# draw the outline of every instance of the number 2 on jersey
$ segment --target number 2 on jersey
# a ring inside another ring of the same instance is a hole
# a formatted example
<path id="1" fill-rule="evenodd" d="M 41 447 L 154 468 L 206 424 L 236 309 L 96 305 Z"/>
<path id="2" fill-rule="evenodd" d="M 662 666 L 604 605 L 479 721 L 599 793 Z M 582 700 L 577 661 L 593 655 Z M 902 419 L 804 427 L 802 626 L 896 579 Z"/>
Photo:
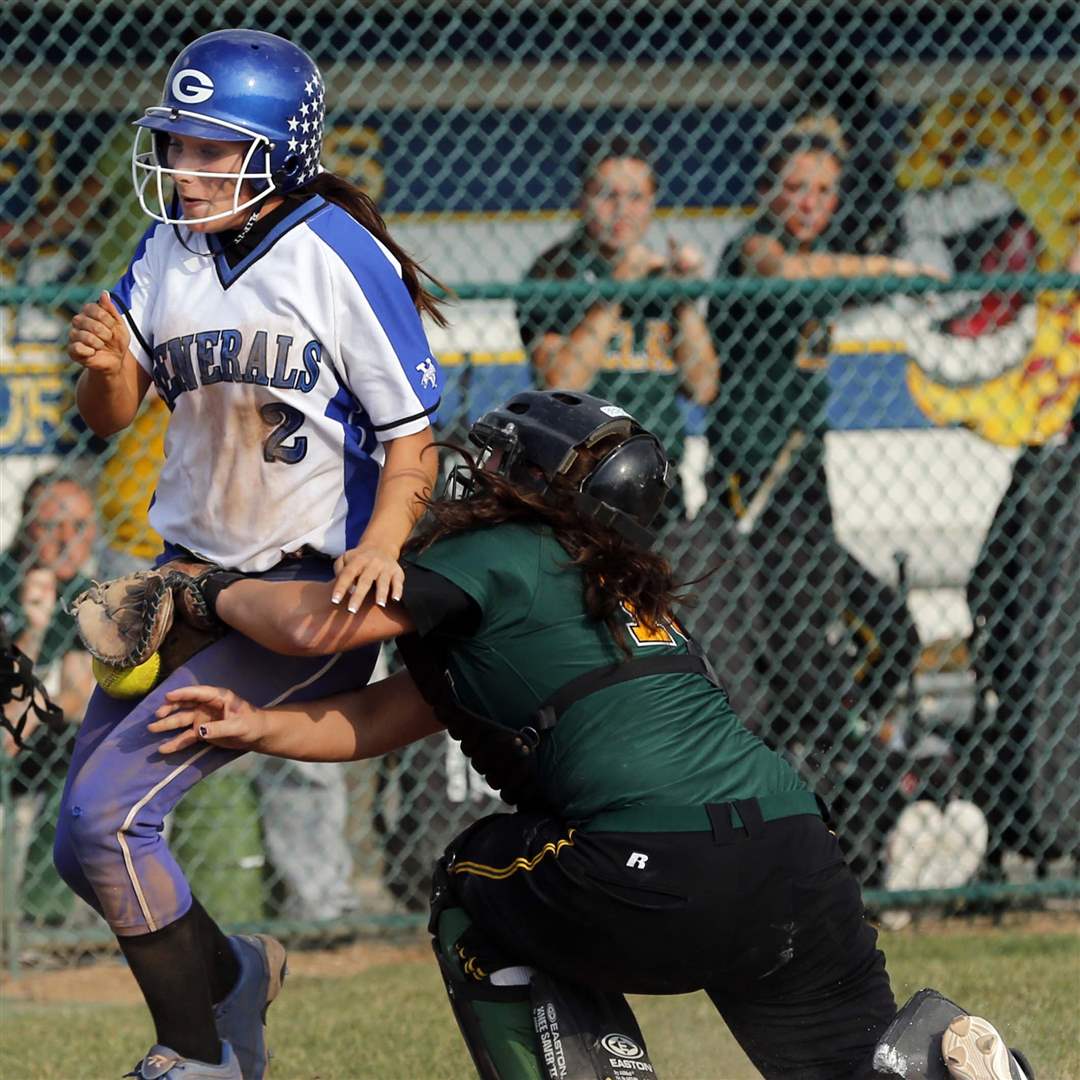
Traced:
<path id="1" fill-rule="evenodd" d="M 285 440 L 292 436 L 304 423 L 304 414 L 295 407 L 276 402 L 263 404 L 258 410 L 264 422 L 274 427 L 263 444 L 263 456 L 265 461 L 296 464 L 306 456 L 308 439 L 304 436 L 297 436 L 291 444 L 283 445 Z"/>

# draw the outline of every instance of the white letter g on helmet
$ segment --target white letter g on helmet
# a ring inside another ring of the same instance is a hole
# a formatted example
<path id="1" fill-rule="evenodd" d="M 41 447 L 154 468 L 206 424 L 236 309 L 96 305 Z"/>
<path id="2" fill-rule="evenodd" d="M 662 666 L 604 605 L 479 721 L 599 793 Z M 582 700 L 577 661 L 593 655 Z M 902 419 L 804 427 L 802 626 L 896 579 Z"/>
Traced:
<path id="1" fill-rule="evenodd" d="M 174 76 L 171 87 L 171 91 L 174 97 L 180 101 L 190 104 L 196 104 L 207 100 L 213 95 L 214 85 L 210 76 L 201 71 L 191 68 L 184 68 Z"/>

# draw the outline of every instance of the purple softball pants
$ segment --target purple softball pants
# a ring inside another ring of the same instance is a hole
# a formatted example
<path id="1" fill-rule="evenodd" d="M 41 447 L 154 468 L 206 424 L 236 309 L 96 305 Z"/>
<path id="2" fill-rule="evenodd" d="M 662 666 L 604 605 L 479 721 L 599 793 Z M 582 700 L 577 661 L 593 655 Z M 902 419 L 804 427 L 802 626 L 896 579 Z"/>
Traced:
<path id="1" fill-rule="evenodd" d="M 117 936 L 134 936 L 160 929 L 184 915 L 191 905 L 191 891 L 162 834 L 164 818 L 194 784 L 244 753 L 201 744 L 167 756 L 156 748 L 170 736 L 151 733 L 147 728 L 169 689 L 191 684 L 223 685 L 260 707 L 314 699 L 366 685 L 378 655 L 377 646 L 325 657 L 290 657 L 270 652 L 239 633 L 233 632 L 196 654 L 145 697 L 134 703 L 111 698 L 95 689 L 76 740 L 57 823 L 54 859 L 59 874 L 81 898 L 101 913 Z M 286 572 L 269 577 L 322 578 L 328 575 L 329 562 L 313 570 L 298 559 Z"/>

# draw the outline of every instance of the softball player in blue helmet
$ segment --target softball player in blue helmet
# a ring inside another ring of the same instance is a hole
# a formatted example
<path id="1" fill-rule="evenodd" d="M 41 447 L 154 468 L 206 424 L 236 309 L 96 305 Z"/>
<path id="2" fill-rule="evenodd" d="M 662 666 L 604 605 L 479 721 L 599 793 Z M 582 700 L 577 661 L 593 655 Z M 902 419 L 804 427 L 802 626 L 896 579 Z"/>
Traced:
<path id="1" fill-rule="evenodd" d="M 272 580 L 329 580 L 343 606 L 356 607 L 370 592 L 380 605 L 400 596 L 403 578 L 397 557 L 438 470 L 430 429 L 442 383 L 419 316 L 443 320 L 416 264 L 396 245 L 367 195 L 320 167 L 325 102 L 321 72 L 304 50 L 275 35 L 245 29 L 208 33 L 183 50 L 167 74 L 163 97 L 138 120 L 132 167 L 137 196 L 152 220 L 120 282 L 73 318 L 68 353 L 83 369 L 76 394 L 80 411 L 92 430 L 107 437 L 131 423 L 151 382 L 171 411 L 163 464 L 149 519 L 166 544 L 162 559 L 197 559 Z M 310 699 L 367 683 L 377 649 L 303 659 L 274 656 L 240 633 L 230 633 L 195 655 L 135 705 L 94 693 L 75 747 L 57 830 L 55 862 L 68 884 L 107 919 L 143 992 L 156 1025 L 157 1043 L 138 1066 L 136 1077 L 256 1079 L 266 1071 L 263 1012 L 281 985 L 285 950 L 270 937 L 226 937 L 196 900 L 162 836 L 162 820 L 191 786 L 238 755 L 218 748 L 198 748 L 182 761 L 162 756 L 145 726 L 170 687 L 217 682 L 264 704 Z"/>

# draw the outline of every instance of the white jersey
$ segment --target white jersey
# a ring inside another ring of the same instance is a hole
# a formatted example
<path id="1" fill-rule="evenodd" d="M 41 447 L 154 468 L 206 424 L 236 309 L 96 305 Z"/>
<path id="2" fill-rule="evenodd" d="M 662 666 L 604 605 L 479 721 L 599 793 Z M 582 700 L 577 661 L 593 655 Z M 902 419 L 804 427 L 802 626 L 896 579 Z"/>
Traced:
<path id="1" fill-rule="evenodd" d="M 148 517 L 163 539 L 222 565 L 246 571 L 268 570 L 287 553 L 306 546 L 335 557 L 356 544 L 370 517 L 384 455 L 380 443 L 426 429 L 439 403 L 441 378 L 418 315 L 401 277 L 399 264 L 372 234 L 342 209 L 315 195 L 287 214 L 235 267 L 228 266 L 216 237 L 183 233 L 188 252 L 171 225 L 157 224 L 147 231 L 113 297 L 133 328 L 131 350 L 172 412 L 165 442 L 166 458 Z"/>

